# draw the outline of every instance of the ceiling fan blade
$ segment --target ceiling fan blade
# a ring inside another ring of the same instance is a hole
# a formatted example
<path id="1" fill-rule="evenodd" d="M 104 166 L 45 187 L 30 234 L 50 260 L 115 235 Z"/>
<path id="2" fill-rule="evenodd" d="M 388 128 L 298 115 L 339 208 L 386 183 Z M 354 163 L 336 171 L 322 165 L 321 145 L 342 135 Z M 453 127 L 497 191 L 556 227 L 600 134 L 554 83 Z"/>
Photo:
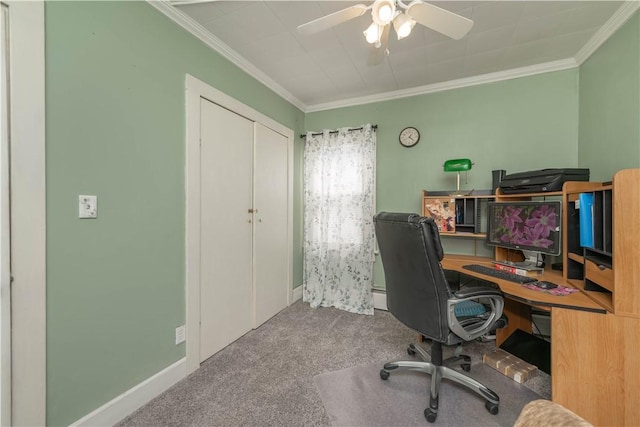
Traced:
<path id="1" fill-rule="evenodd" d="M 380 38 L 380 47 L 378 47 L 374 44 L 371 45 L 367 61 L 367 65 L 372 66 L 378 65 L 383 62 L 387 54 L 388 49 L 388 45 L 390 30 L 390 24 L 387 24 L 384 28 Z"/>
<path id="2" fill-rule="evenodd" d="M 299 33 L 306 36 L 322 31 L 339 24 L 360 16 L 364 14 L 369 8 L 368 6 L 361 4 L 357 4 L 322 17 L 298 26 L 297 28 Z"/>
<path id="3" fill-rule="evenodd" d="M 418 23 L 456 40 L 461 39 L 469 32 L 473 25 L 473 21 L 467 18 L 428 3 L 418 2 L 413 2 L 408 7 L 406 13 L 412 17 Z"/>

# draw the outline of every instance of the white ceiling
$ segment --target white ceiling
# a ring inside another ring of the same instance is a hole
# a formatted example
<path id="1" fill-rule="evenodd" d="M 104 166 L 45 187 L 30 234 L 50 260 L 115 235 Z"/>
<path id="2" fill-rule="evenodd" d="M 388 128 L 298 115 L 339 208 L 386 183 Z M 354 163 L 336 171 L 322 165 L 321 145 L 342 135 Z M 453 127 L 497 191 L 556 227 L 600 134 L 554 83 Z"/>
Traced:
<path id="1" fill-rule="evenodd" d="M 183 19 L 182 24 L 213 44 L 228 57 L 304 110 L 309 111 L 382 99 L 428 92 L 430 88 L 447 86 L 445 82 L 483 81 L 477 76 L 513 76 L 531 74 L 552 69 L 570 68 L 580 62 L 575 58 L 607 30 L 630 4 L 618 1 L 431 1 L 435 5 L 472 19 L 475 24 L 466 37 L 456 41 L 418 24 L 408 38 L 398 41 L 392 31 L 389 44 L 389 54 L 382 64 L 375 66 L 366 65 L 369 48 L 362 33 L 371 22 L 370 13 L 314 35 L 305 37 L 298 33 L 296 26 L 360 2 L 346 1 L 211 1 L 195 4 L 173 5 L 173 19 Z"/>

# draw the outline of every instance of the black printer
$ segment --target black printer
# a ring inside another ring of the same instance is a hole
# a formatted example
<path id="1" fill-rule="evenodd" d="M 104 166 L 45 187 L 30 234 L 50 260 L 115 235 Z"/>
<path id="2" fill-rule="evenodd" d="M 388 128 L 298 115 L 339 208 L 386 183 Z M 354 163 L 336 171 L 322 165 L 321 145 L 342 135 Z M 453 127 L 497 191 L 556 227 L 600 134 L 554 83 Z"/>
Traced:
<path id="1" fill-rule="evenodd" d="M 590 171 L 588 168 L 564 168 L 562 169 L 544 169 L 532 171 L 522 172 L 504 175 L 498 186 L 503 194 L 512 194 L 538 192 L 548 192 L 561 191 L 565 181 L 589 181 Z"/>

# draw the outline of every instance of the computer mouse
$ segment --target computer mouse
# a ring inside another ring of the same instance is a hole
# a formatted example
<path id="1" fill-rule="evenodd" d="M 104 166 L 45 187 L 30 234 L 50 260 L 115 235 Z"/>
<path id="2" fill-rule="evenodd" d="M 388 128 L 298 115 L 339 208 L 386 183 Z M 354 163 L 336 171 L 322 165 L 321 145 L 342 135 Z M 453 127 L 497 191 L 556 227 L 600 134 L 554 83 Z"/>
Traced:
<path id="1" fill-rule="evenodd" d="M 558 285 L 551 282 L 545 281 L 538 281 L 531 284 L 533 284 L 537 287 L 543 289 L 553 289 L 558 287 Z"/>

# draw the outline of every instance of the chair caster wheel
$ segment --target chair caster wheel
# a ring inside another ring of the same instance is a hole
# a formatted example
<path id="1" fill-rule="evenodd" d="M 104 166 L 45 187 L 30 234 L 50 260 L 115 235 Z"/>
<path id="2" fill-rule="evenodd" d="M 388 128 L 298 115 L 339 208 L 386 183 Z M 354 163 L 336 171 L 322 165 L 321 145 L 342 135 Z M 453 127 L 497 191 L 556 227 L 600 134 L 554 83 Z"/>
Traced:
<path id="1" fill-rule="evenodd" d="M 466 372 L 470 372 L 471 368 L 471 365 L 467 363 L 463 363 L 462 365 L 461 363 L 461 368 Z"/>
<path id="2" fill-rule="evenodd" d="M 417 353 L 416 352 L 410 345 L 407 349 L 407 351 L 408 355 L 413 356 Z"/>
<path id="3" fill-rule="evenodd" d="M 499 411 L 499 405 L 491 402 L 490 401 L 486 401 L 485 403 L 485 407 L 488 411 L 490 413 L 493 415 L 497 415 Z"/>
<path id="4" fill-rule="evenodd" d="M 424 410 L 424 415 L 426 419 L 429 423 L 431 423 L 435 422 L 437 417 L 437 413 L 432 411 L 430 408 L 428 408 Z"/>
<path id="5" fill-rule="evenodd" d="M 383 369 L 380 372 L 380 378 L 383 380 L 387 380 L 389 377 L 390 375 L 391 374 Z"/>

